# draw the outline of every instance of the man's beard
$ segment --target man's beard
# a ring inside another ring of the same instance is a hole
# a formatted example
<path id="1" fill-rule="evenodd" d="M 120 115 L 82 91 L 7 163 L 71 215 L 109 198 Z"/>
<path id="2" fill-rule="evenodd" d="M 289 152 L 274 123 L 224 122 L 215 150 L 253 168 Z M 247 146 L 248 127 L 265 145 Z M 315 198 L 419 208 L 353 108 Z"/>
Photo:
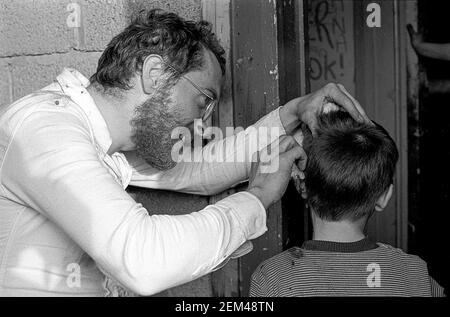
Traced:
<path id="1" fill-rule="evenodd" d="M 173 168 L 177 163 L 172 159 L 171 154 L 173 146 L 178 140 L 171 139 L 171 133 L 175 128 L 180 126 L 180 122 L 177 119 L 174 113 L 167 110 L 172 102 L 170 92 L 173 84 L 166 84 L 160 88 L 147 100 L 142 104 L 136 108 L 134 118 L 130 121 L 133 128 L 133 133 L 132 140 L 135 145 L 137 154 L 152 166 L 160 170 L 167 170 Z"/>

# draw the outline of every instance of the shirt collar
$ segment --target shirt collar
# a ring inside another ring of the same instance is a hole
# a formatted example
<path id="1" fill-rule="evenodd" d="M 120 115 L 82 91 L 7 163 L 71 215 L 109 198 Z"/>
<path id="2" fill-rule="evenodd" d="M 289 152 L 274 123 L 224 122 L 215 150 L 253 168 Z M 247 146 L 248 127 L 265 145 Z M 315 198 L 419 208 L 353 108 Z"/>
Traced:
<path id="1" fill-rule="evenodd" d="M 374 249 L 378 247 L 378 245 L 367 237 L 363 239 L 355 242 L 337 242 L 333 241 L 313 240 L 305 241 L 302 246 L 303 249 L 314 251 L 340 252 L 343 253 L 352 253 L 366 251 Z"/>
<path id="2" fill-rule="evenodd" d="M 96 140 L 105 154 L 106 154 L 112 144 L 112 140 L 106 123 L 95 103 L 93 99 L 86 89 L 89 85 L 89 80 L 79 72 L 77 70 L 69 68 L 65 68 L 60 75 L 57 76 L 57 81 L 65 94 L 71 98 L 86 114 L 90 122 Z"/>

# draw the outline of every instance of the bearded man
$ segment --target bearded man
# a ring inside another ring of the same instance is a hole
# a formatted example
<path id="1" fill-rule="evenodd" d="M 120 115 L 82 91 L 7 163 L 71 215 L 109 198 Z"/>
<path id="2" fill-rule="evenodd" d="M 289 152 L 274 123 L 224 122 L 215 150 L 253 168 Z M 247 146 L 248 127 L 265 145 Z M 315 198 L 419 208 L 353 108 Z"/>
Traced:
<path id="1" fill-rule="evenodd" d="M 303 150 L 290 135 L 302 121 L 314 129 L 316 115 L 329 100 L 344 108 L 357 120 L 368 120 L 360 106 L 340 85 L 330 84 L 315 93 L 295 99 L 262 118 L 251 128 L 223 139 L 211 142 L 201 150 L 208 157 L 232 157 L 247 148 L 255 150 L 243 161 L 215 161 L 175 162 L 170 155 L 175 140 L 170 137 L 174 128 L 183 127 L 193 130 L 194 118 L 208 119 L 220 97 L 220 89 L 224 73 L 223 50 L 206 22 L 185 21 L 175 14 L 159 11 L 151 11 L 141 15 L 111 41 L 101 56 L 96 73 L 89 80 L 74 69 L 65 69 L 52 84 L 19 100 L 2 110 L 0 117 L 0 296 L 94 296 L 117 295 L 115 284 L 141 295 L 150 295 L 197 278 L 215 270 L 247 241 L 258 237 L 266 231 L 266 209 L 280 198 L 287 187 L 294 161 L 300 160 L 302 169 L 306 160 Z M 170 190 L 203 195 L 213 195 L 249 178 L 250 182 L 247 190 L 230 196 L 197 212 L 179 216 L 151 215 L 124 190 L 129 185 Z M 273 142 L 279 153 L 277 170 L 265 174 L 257 161 L 252 164 L 250 157 Z M 269 138 L 259 139 L 256 127 L 275 129 Z"/>

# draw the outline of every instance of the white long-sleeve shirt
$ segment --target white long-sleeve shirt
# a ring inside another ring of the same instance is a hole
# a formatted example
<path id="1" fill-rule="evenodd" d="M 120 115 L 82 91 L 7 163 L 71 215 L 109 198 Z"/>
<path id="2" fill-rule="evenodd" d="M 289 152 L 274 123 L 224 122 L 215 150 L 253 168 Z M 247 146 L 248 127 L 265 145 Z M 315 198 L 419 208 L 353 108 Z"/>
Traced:
<path id="1" fill-rule="evenodd" d="M 65 69 L 54 83 L 17 101 L 0 111 L 0 296 L 96 296 L 113 295 L 116 282 L 135 293 L 149 295 L 195 279 L 214 270 L 248 240 L 256 238 L 266 231 L 266 211 L 258 199 L 248 192 L 237 193 L 197 212 L 179 216 L 157 215 L 150 216 L 142 205 L 133 200 L 124 189 L 130 184 L 143 187 L 173 190 L 206 195 L 217 193 L 247 178 L 251 162 L 241 163 L 179 163 L 174 169 L 163 172 L 157 171 L 131 154 L 126 157 L 123 153 L 106 154 L 112 142 L 107 125 L 86 89 L 89 81 L 74 69 Z M 227 156 L 243 150 L 245 143 L 256 144 L 259 150 L 279 136 L 274 134 L 265 142 L 258 142 L 255 130 L 248 129 L 231 137 L 209 144 L 204 150 L 208 155 Z M 277 109 L 260 120 L 255 126 L 278 127 L 281 135 L 284 131 Z"/>

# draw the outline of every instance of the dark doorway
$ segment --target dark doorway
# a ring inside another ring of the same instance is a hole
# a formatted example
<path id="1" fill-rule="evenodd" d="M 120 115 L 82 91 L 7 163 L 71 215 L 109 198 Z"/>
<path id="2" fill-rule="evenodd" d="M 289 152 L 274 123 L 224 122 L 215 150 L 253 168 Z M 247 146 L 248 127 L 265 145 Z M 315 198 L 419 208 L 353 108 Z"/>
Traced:
<path id="1" fill-rule="evenodd" d="M 417 254 L 428 263 L 431 276 L 437 280 L 447 291 L 450 284 L 450 275 L 447 268 L 448 251 L 447 246 L 450 205 L 450 150 L 448 146 L 450 137 L 450 87 L 446 90 L 437 91 L 433 88 L 438 83 L 450 82 L 450 62 L 429 59 L 421 57 L 419 60 L 420 64 L 420 102 L 417 126 L 419 151 L 411 155 L 418 155 L 417 162 L 418 168 L 416 172 L 418 191 L 416 200 L 411 206 L 417 206 L 410 209 L 409 222 L 410 220 L 409 249 L 410 253 Z M 420 0 L 418 4 L 419 20 L 419 29 L 423 32 L 425 41 L 429 42 L 450 43 L 450 35 L 444 21 L 447 21 L 450 8 L 450 1 L 426 1 Z"/>

